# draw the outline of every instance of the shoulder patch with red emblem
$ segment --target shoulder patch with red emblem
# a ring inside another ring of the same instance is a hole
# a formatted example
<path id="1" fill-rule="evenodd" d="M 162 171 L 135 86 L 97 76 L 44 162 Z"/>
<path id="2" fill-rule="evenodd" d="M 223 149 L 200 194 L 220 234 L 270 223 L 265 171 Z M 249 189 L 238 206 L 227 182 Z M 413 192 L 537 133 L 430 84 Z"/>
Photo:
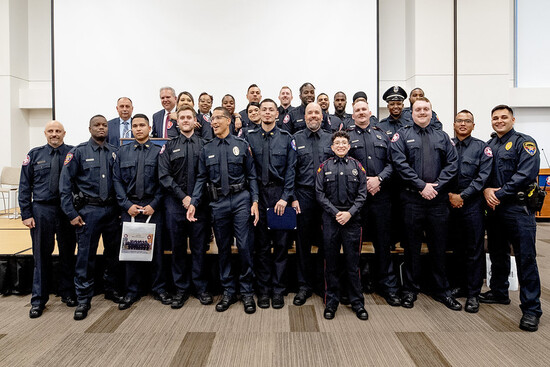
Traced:
<path id="1" fill-rule="evenodd" d="M 392 142 L 397 142 L 399 139 L 399 134 L 397 133 L 395 133 L 392 138 L 391 141 Z"/>
<path id="2" fill-rule="evenodd" d="M 484 154 L 488 157 L 493 157 L 492 149 L 490 147 L 486 147 L 484 150 Z"/>
<path id="3" fill-rule="evenodd" d="M 529 155 L 534 156 L 537 150 L 535 143 L 531 142 L 524 142 L 523 145 L 524 149 Z"/>
<path id="4" fill-rule="evenodd" d="M 66 165 L 72 160 L 74 155 L 73 154 L 72 152 L 68 152 L 66 156 L 64 161 L 64 165 Z"/>
<path id="5" fill-rule="evenodd" d="M 159 153 L 159 156 L 161 153 L 162 155 L 165 150 L 165 145 L 163 145 Z"/>
<path id="6" fill-rule="evenodd" d="M 27 166 L 30 162 L 30 157 L 28 154 L 22 163 L 23 166 Z"/>
<path id="7" fill-rule="evenodd" d="M 290 115 L 288 114 L 284 117 L 283 122 L 284 124 L 285 122 L 285 124 L 289 122 L 290 118 Z"/>
<path id="8" fill-rule="evenodd" d="M 208 115 L 203 115 L 202 118 L 203 116 L 203 120 L 207 121 L 205 122 L 210 122 L 210 119 Z"/>
<path id="9" fill-rule="evenodd" d="M 171 129 L 173 125 L 171 118 L 168 122 L 167 127 L 167 129 Z"/>

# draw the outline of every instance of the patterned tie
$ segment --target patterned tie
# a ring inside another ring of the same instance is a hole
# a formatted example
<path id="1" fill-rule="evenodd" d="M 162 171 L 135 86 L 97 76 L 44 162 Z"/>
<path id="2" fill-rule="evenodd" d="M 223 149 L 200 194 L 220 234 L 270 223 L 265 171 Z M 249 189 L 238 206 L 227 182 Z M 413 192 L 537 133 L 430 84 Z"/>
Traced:
<path id="1" fill-rule="evenodd" d="M 108 157 L 103 147 L 99 147 L 98 150 L 99 150 L 100 170 L 100 174 L 99 191 L 100 199 L 104 201 L 107 200 L 108 196 L 107 173 L 107 163 Z"/>
<path id="2" fill-rule="evenodd" d="M 52 157 L 51 163 L 50 176 L 49 189 L 52 194 L 58 194 L 59 182 L 60 169 L 59 152 L 57 148 L 56 148 L 51 151 Z"/>
<path id="3" fill-rule="evenodd" d="M 222 193 L 226 197 L 229 193 L 229 175 L 228 171 L 227 152 L 227 142 L 225 139 L 221 139 L 220 144 L 220 167 L 221 177 L 220 177 Z"/>
<path id="4" fill-rule="evenodd" d="M 264 140 L 262 154 L 262 183 L 265 187 L 269 182 L 269 163 L 270 141 L 270 137 L 271 133 L 270 132 L 268 133 L 264 133 Z"/>
<path id="5" fill-rule="evenodd" d="M 122 138 L 126 138 L 127 136 L 128 130 L 129 132 L 129 122 L 127 121 L 123 121 L 123 133 L 121 137 Z"/>
<path id="6" fill-rule="evenodd" d="M 145 155 L 145 151 L 146 147 L 141 144 L 137 146 L 138 154 L 137 166 L 136 183 L 136 195 L 140 200 L 143 199 L 144 194 L 145 176 L 144 178 Z"/>

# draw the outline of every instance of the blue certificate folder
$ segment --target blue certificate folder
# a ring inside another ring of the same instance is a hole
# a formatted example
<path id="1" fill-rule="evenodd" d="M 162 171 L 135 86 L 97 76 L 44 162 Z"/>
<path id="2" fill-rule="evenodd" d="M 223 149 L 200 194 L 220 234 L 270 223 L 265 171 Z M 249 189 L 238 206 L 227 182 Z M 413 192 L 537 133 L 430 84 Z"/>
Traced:
<path id="1" fill-rule="evenodd" d="M 290 207 L 286 207 L 284 213 L 281 217 L 275 213 L 274 208 L 267 208 L 267 223 L 268 229 L 285 230 L 289 230 L 296 229 L 296 212 L 294 208 Z"/>

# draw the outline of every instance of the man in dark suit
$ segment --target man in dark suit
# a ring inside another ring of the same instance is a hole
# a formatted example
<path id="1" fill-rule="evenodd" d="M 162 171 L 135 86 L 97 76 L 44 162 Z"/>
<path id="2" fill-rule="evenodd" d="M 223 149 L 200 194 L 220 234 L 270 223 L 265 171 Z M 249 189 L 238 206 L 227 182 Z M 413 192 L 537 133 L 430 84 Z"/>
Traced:
<path id="1" fill-rule="evenodd" d="M 152 136 L 156 138 L 171 138 L 178 137 L 179 133 L 176 121 L 170 118 L 170 114 L 176 106 L 177 99 L 175 90 L 171 87 L 164 87 L 160 89 L 160 98 L 163 109 L 157 112 L 153 116 L 153 129 Z"/>
<path id="2" fill-rule="evenodd" d="M 120 97 L 117 101 L 116 109 L 119 117 L 113 119 L 108 122 L 108 143 L 117 147 L 120 146 L 120 138 L 126 138 L 133 137 L 131 130 L 131 118 L 133 111 L 133 105 L 131 99 L 127 97 Z"/>

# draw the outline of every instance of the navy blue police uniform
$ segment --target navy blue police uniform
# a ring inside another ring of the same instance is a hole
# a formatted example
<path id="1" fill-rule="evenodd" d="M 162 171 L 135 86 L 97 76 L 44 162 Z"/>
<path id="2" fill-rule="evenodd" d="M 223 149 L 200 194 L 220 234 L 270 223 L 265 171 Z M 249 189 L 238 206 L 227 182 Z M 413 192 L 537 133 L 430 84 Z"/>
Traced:
<path id="1" fill-rule="evenodd" d="M 156 224 L 153 252 L 152 269 L 148 269 L 148 263 L 127 261 L 125 265 L 126 271 L 126 297 L 133 301 L 139 298 L 144 289 L 140 286 L 143 282 L 145 274 L 152 272 L 152 292 L 161 294 L 165 292 L 166 282 L 162 269 L 162 258 L 163 254 L 162 241 L 163 236 L 162 225 L 163 221 L 162 208 L 162 197 L 158 177 L 158 156 L 161 148 L 149 140 L 142 144 L 131 142 L 119 148 L 113 171 L 113 178 L 117 201 L 121 209 L 121 218 L 123 222 L 130 222 L 131 218 L 128 211 L 133 204 L 144 207 L 148 205 L 152 207 L 154 211 L 149 222 Z M 139 214 L 133 218 L 138 222 L 145 222 L 149 216 L 143 214 Z"/>
<path id="2" fill-rule="evenodd" d="M 285 108 L 282 105 L 278 106 L 278 116 L 276 119 L 276 126 L 282 129 L 284 124 L 288 123 L 288 122 L 290 118 L 289 113 L 295 108 L 292 106 L 287 107 L 289 108 Z"/>
<path id="3" fill-rule="evenodd" d="M 455 260 L 455 271 L 449 273 L 450 286 L 462 289 L 468 298 L 478 297 L 483 284 L 484 238 L 485 233 L 484 222 L 484 200 L 482 192 L 492 170 L 492 151 L 484 141 L 469 136 L 462 140 L 456 138 L 452 139 L 457 150 L 458 158 L 458 171 L 450 186 L 450 193 L 459 194 L 464 202 L 462 208 L 451 208 L 449 232 L 449 248 L 453 250 Z"/>
<path id="4" fill-rule="evenodd" d="M 118 263 L 121 230 L 120 219 L 120 211 L 116 201 L 112 177 L 112 171 L 116 157 L 116 148 L 106 142 L 100 146 L 92 138 L 89 141 L 80 144 L 72 149 L 66 156 L 60 179 L 61 206 L 64 212 L 71 221 L 80 215 L 85 224 L 76 228 L 78 248 L 76 263 L 75 287 L 78 304 L 83 305 L 90 305 L 94 290 L 94 273 L 99 236 L 103 236 L 104 254 L 106 265 L 104 275 L 104 286 L 106 295 L 118 292 Z M 77 208 L 73 202 L 73 194 L 82 200 L 82 204 Z"/>
<path id="5" fill-rule="evenodd" d="M 378 177 L 380 181 L 380 191 L 374 195 L 367 193 L 367 203 L 363 206 L 361 214 L 363 229 L 369 239 L 373 241 L 378 269 L 377 277 L 380 293 L 386 297 L 391 294 L 395 299 L 398 288 L 398 284 L 391 256 L 391 196 L 392 192 L 390 185 L 393 169 L 390 157 L 390 140 L 378 127 L 370 125 L 363 129 L 356 125 L 354 129 L 349 132 L 351 148 L 349 154 L 360 162 L 365 169 L 367 177 Z"/>
<path id="6" fill-rule="evenodd" d="M 297 234 L 296 243 L 297 265 L 297 278 L 299 289 L 307 297 L 311 295 L 315 284 L 311 252 L 312 244 L 322 250 L 322 236 L 321 217 L 322 211 L 316 199 L 315 192 L 315 182 L 317 170 L 322 163 L 333 155 L 331 148 L 331 134 L 321 129 L 314 132 L 307 128 L 295 134 L 296 149 L 296 169 L 294 195 L 294 199 L 298 201 L 301 213 L 297 215 Z M 320 293 L 325 292 L 321 289 Z"/>
<path id="7" fill-rule="evenodd" d="M 59 177 L 64 157 L 73 147 L 62 143 L 57 149 L 47 144 L 31 150 L 22 164 L 19 188 L 19 202 L 22 220 L 34 218 L 36 228 L 31 228 L 32 247 L 34 260 L 34 266 L 31 305 L 43 309 L 49 298 L 49 294 L 53 287 L 49 283 L 51 276 L 51 257 L 57 236 L 60 263 L 59 282 L 57 292 L 64 300 L 74 299 L 74 253 L 76 244 L 75 231 L 66 215 L 62 211 L 60 206 L 59 183 Z"/>
<path id="8" fill-rule="evenodd" d="M 195 134 L 188 138 L 181 133 L 177 138 L 166 143 L 159 157 L 159 174 L 160 182 L 166 193 L 165 200 L 166 213 L 165 217 L 168 234 L 172 248 L 172 274 L 177 294 L 176 298 L 182 296 L 184 301 L 192 291 L 192 284 L 197 295 L 206 294 L 208 285 L 207 276 L 207 270 L 205 266 L 205 258 L 210 235 L 210 226 L 208 201 L 201 197 L 195 213 L 196 222 L 189 222 L 186 217 L 187 211 L 182 202 L 187 196 L 192 197 L 199 163 L 199 156 L 205 141 Z M 191 255 L 191 261 L 187 262 L 187 242 L 188 238 Z M 188 263 L 192 264 L 189 270 Z"/>
<path id="9" fill-rule="evenodd" d="M 491 260 L 491 270 L 492 274 L 489 286 L 494 298 L 508 300 L 508 278 L 510 270 L 510 242 L 513 248 L 517 266 L 517 271 L 520 288 L 520 307 L 524 315 L 530 315 L 539 318 L 542 314 L 540 298 L 541 290 L 539 273 L 536 261 L 536 224 L 534 210 L 523 201 L 529 194 L 530 190 L 529 185 L 536 182 L 540 164 L 540 155 L 535 139 L 512 129 L 500 138 L 494 136 L 488 143 L 493 153 L 493 169 L 487 186 L 493 188 L 501 188 L 494 194 L 501 203 L 493 210 L 487 209 L 487 220 L 488 248 Z"/>
<path id="10" fill-rule="evenodd" d="M 447 245 L 449 209 L 448 204 L 449 183 L 456 174 L 458 165 L 457 153 L 449 137 L 444 131 L 437 129 L 429 123 L 424 129 L 416 124 L 402 128 L 392 137 L 391 150 L 391 156 L 395 170 L 401 180 L 401 185 L 403 189 L 401 193 L 405 229 L 403 235 L 405 253 L 403 279 L 403 293 L 402 304 L 406 307 L 412 307 L 420 288 L 421 267 L 420 262 L 420 252 L 423 239 L 423 232 L 426 231 L 426 239 L 429 250 L 431 269 L 433 280 L 433 294 L 435 299 L 443 301 L 447 306 L 457 307 L 456 300 L 452 299 L 445 270 L 445 253 Z M 437 196 L 431 200 L 425 199 L 419 194 L 425 187 L 427 183 L 436 183 Z"/>
<path id="11" fill-rule="evenodd" d="M 267 219 L 267 209 L 273 210 L 276 203 L 280 200 L 285 200 L 290 207 L 290 199 L 294 194 L 294 186 L 296 155 L 296 146 L 293 138 L 288 132 L 273 126 L 272 130 L 267 132 L 262 127 L 249 133 L 247 139 L 253 154 L 258 179 L 259 193 L 259 212 L 260 216 L 255 233 L 255 255 L 254 270 L 257 282 L 257 292 L 259 296 L 273 296 L 275 303 L 279 302 L 286 291 L 286 269 L 288 254 L 287 246 L 288 238 L 288 231 L 282 230 L 268 230 Z M 273 245 L 273 254 L 270 253 Z"/>
<path id="12" fill-rule="evenodd" d="M 197 120 L 201 127 L 194 130 L 195 133 L 205 141 L 210 140 L 213 138 L 213 130 L 211 126 L 211 115 L 198 113 L 197 116 Z"/>
<path id="13" fill-rule="evenodd" d="M 250 215 L 252 202 L 258 202 L 258 186 L 256 180 L 256 171 L 248 143 L 244 140 L 230 134 L 223 139 L 216 137 L 205 144 L 199 155 L 199 161 L 198 172 L 192 197 L 191 204 L 198 208 L 208 185 L 212 194 L 210 205 L 212 213 L 212 221 L 219 257 L 220 279 L 224 294 L 234 302 L 236 294 L 240 289 L 241 295 L 252 296 L 254 276 L 252 265 L 253 223 Z M 239 290 L 232 271 L 231 254 L 232 236 L 236 237 L 240 261 Z"/>
<path id="14" fill-rule="evenodd" d="M 359 262 L 362 244 L 361 233 L 361 220 L 360 212 L 367 198 L 366 173 L 360 162 L 346 154 L 345 158 L 332 157 L 321 164 L 317 171 L 316 180 L 316 197 L 323 210 L 322 216 L 325 260 L 325 304 L 327 308 L 335 311 L 339 305 L 340 299 L 338 265 L 338 256 L 342 245 L 345 261 L 347 278 L 349 286 L 349 299 L 353 310 L 358 311 L 364 307 L 364 299 L 361 287 L 359 268 Z M 351 215 L 350 221 L 341 226 L 335 219 L 336 213 L 347 210 Z"/>
<path id="15" fill-rule="evenodd" d="M 346 130 L 346 126 L 350 126 L 350 125 L 354 124 L 352 116 L 353 115 L 345 112 L 339 114 L 336 112 L 335 114 L 331 115 L 331 117 L 334 116 L 338 118 L 342 121 L 341 125 L 338 130 Z"/>
<path id="16" fill-rule="evenodd" d="M 355 122 L 352 117 L 351 119 L 348 119 L 343 123 L 342 128 L 341 130 L 348 131 L 348 132 L 353 130 L 355 127 Z M 369 123 L 370 125 L 375 126 L 377 125 L 379 121 L 377 117 L 373 115 L 370 116 Z"/>

